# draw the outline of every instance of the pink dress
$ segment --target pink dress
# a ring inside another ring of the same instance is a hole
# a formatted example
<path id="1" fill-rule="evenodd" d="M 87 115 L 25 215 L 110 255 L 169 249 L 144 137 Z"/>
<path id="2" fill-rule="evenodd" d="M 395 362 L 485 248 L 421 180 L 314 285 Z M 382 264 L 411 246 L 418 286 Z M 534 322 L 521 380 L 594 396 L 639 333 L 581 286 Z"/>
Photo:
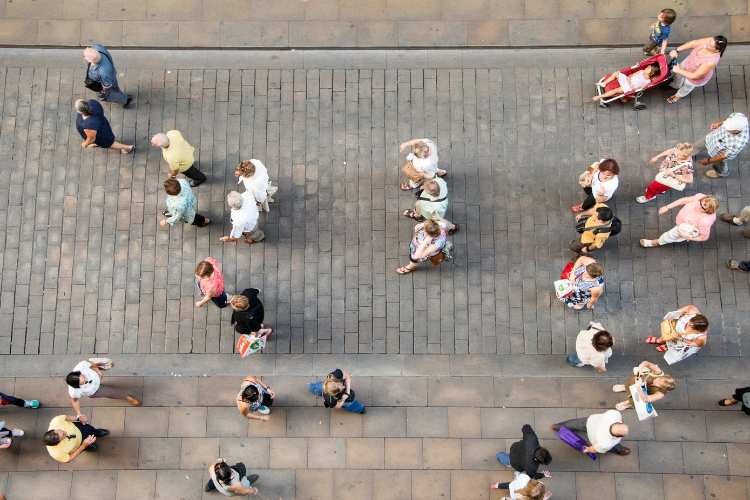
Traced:
<path id="1" fill-rule="evenodd" d="M 686 223 L 690 224 L 698 228 L 699 235 L 694 241 L 705 241 L 709 239 L 710 235 L 710 230 L 716 219 L 716 214 L 707 214 L 702 208 L 699 201 L 707 195 L 698 193 L 690 197 L 682 198 L 685 202 L 683 207 L 678 213 L 676 219 L 676 225 Z"/>
<path id="2" fill-rule="evenodd" d="M 212 265 L 214 269 L 212 275 L 206 278 L 201 278 L 198 285 L 202 293 L 206 296 L 206 290 L 213 290 L 212 298 L 220 296 L 224 291 L 224 280 L 217 260 L 211 256 L 204 259 L 204 260 Z"/>
<path id="3" fill-rule="evenodd" d="M 708 55 L 701 56 L 699 52 L 708 46 L 705 43 L 704 45 L 694 48 L 685 60 L 681 62 L 679 66 L 684 70 L 691 72 L 696 71 L 699 67 L 705 63 L 711 63 L 718 64 L 721 57 L 721 53 L 712 53 Z M 701 86 L 706 84 L 713 76 L 715 67 L 703 77 L 697 80 L 687 79 L 689 83 L 695 86 Z"/>

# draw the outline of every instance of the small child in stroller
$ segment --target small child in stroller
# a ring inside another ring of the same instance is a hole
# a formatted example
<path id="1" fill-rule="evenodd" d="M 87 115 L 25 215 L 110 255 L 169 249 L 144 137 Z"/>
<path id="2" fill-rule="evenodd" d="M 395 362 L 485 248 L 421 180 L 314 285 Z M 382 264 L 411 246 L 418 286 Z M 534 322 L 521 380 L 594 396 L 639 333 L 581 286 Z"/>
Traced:
<path id="1" fill-rule="evenodd" d="M 628 93 L 632 91 L 642 89 L 649 85 L 651 81 L 659 76 L 659 64 L 655 63 L 649 65 L 644 69 L 636 72 L 628 76 L 618 71 L 614 72 L 606 79 L 602 83 L 603 88 L 616 78 L 619 82 L 619 86 L 600 95 L 592 97 L 592 101 L 598 101 L 619 95 Z"/>

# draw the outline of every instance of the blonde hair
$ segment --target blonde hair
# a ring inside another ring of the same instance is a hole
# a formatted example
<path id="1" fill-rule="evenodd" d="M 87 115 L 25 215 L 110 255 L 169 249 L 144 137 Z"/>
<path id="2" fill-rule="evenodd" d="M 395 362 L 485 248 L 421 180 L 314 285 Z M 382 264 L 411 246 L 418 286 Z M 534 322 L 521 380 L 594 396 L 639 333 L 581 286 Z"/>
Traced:
<path id="1" fill-rule="evenodd" d="M 424 158 L 428 157 L 430 152 L 430 148 L 428 144 L 424 142 L 418 142 L 413 146 L 413 151 L 416 156 L 420 158 Z"/>
<path id="2" fill-rule="evenodd" d="M 515 490 L 515 498 L 519 500 L 543 500 L 544 496 L 546 492 L 546 488 L 544 484 L 539 481 L 535 480 L 530 480 L 525 487 L 517 490 Z"/>
<path id="3" fill-rule="evenodd" d="M 252 177 L 255 172 L 255 166 L 251 160 L 244 160 L 237 166 L 236 170 L 240 172 L 240 177 Z"/>
<path id="4" fill-rule="evenodd" d="M 694 150 L 694 146 L 692 144 L 688 143 L 678 143 L 675 147 L 676 152 L 681 155 L 687 156 L 691 156 Z"/>
<path id="5" fill-rule="evenodd" d="M 230 299 L 229 303 L 234 310 L 239 311 L 246 311 L 249 307 L 249 301 L 247 297 L 243 295 L 233 295 Z"/>
<path id="6" fill-rule="evenodd" d="M 704 211 L 709 214 L 714 214 L 718 209 L 720 205 L 719 201 L 712 195 L 708 195 L 701 199 L 700 201 L 707 200 L 708 204 Z"/>
<path id="7" fill-rule="evenodd" d="M 344 388 L 344 384 L 340 381 L 328 376 L 324 382 L 323 387 L 323 392 L 327 395 L 336 396 L 342 392 Z"/>

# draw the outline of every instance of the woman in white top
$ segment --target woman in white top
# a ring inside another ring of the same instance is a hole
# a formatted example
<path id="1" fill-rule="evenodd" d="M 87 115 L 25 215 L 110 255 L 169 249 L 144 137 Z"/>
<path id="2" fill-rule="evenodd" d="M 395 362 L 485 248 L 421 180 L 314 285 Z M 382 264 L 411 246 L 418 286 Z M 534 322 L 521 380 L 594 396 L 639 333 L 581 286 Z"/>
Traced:
<path id="1" fill-rule="evenodd" d="M 604 159 L 591 165 L 583 175 L 579 178 L 579 182 L 587 196 L 582 203 L 572 206 L 570 210 L 574 213 L 579 213 L 591 209 L 596 203 L 605 203 L 613 197 L 619 185 L 619 164 L 613 159 Z"/>
<path id="2" fill-rule="evenodd" d="M 215 490 L 226 496 L 234 496 L 243 495 L 250 496 L 258 494 L 258 489 L 251 485 L 259 479 L 259 475 L 252 475 L 248 477 L 246 468 L 243 463 L 238 463 L 230 467 L 224 458 L 220 458 L 213 464 L 209 466 L 209 473 L 211 478 L 207 483 L 204 491 L 209 492 Z"/>
<path id="3" fill-rule="evenodd" d="M 491 489 L 504 489 L 509 491 L 511 500 L 544 500 L 551 497 L 551 492 L 547 491 L 544 484 L 537 480 L 532 480 L 527 474 L 514 471 L 514 477 L 513 481 L 504 483 L 500 482 L 490 484 Z"/>
<path id="4" fill-rule="evenodd" d="M 271 186 L 267 169 L 261 161 L 256 159 L 243 160 L 236 168 L 234 173 L 238 178 L 238 184 L 242 183 L 247 193 L 259 204 L 264 211 L 269 211 L 268 203 L 274 200 L 268 198 L 276 191 L 276 187 Z"/>
<path id="5" fill-rule="evenodd" d="M 576 341 L 576 353 L 567 355 L 567 361 L 571 366 L 578 367 L 589 365 L 594 367 L 598 373 L 602 373 L 606 371 L 606 364 L 612 353 L 613 339 L 609 332 L 607 332 L 601 324 L 596 322 L 591 322 L 587 329 L 579 331 Z"/>
<path id="6" fill-rule="evenodd" d="M 442 177 L 446 175 L 446 171 L 438 168 L 438 155 L 436 143 L 424 137 L 423 139 L 415 139 L 405 142 L 400 145 L 400 152 L 404 152 L 411 146 L 413 151 L 406 156 L 407 163 L 401 168 L 406 177 L 406 181 L 401 183 L 400 188 L 407 191 L 419 187 L 425 180 L 434 178 L 436 175 Z"/>
<path id="7" fill-rule="evenodd" d="M 708 320 L 695 305 L 687 305 L 675 311 L 670 312 L 665 315 L 660 325 L 660 337 L 650 336 L 646 338 L 647 343 L 656 345 L 656 350 L 660 352 L 666 352 L 665 359 L 668 363 L 672 364 L 698 352 L 706 344 L 709 324 Z"/>

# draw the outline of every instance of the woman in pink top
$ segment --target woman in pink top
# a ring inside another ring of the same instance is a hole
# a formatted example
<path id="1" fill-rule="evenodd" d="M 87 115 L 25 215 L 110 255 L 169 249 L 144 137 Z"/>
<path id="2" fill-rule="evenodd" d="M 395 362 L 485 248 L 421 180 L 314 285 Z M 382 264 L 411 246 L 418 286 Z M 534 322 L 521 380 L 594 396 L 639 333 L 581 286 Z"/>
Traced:
<path id="1" fill-rule="evenodd" d="M 676 225 L 671 229 L 663 234 L 656 240 L 640 239 L 640 245 L 644 247 L 662 246 L 667 244 L 685 241 L 705 241 L 709 238 L 711 228 L 716 219 L 716 212 L 720 206 L 718 200 L 713 196 L 698 193 L 694 195 L 681 198 L 659 209 L 659 214 L 663 215 L 673 208 L 682 206 L 676 217 Z"/>
<path id="2" fill-rule="evenodd" d="M 691 49 L 690 55 L 672 69 L 674 76 L 670 86 L 677 89 L 676 93 L 667 99 L 668 103 L 673 103 L 686 96 L 695 88 L 703 86 L 712 78 L 715 69 L 727 45 L 727 39 L 723 35 L 695 40 L 683 44 L 670 52 L 670 57 L 674 59 L 678 57 L 678 53 L 685 50 Z"/>
<path id="3" fill-rule="evenodd" d="M 202 299 L 195 303 L 195 307 L 199 308 L 206 304 L 209 300 L 214 302 L 218 307 L 223 308 L 228 305 L 227 295 L 224 289 L 224 280 L 217 260 L 212 257 L 207 257 L 197 265 L 195 272 L 197 280 L 197 285 L 202 295 Z"/>

